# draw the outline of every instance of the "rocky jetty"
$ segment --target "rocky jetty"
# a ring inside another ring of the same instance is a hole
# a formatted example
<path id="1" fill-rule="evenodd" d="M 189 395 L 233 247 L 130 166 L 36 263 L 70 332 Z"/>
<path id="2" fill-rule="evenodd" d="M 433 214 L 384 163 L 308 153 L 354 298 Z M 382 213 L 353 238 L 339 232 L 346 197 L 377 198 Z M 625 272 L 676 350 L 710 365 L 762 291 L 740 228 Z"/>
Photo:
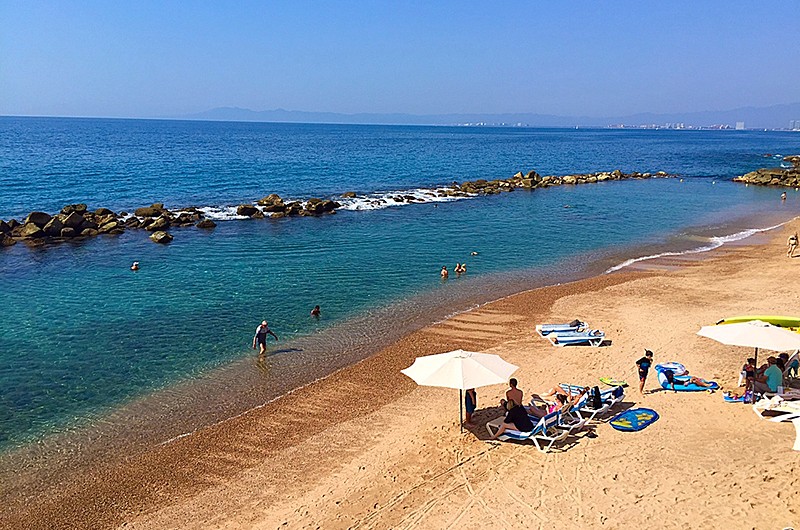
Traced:
<path id="1" fill-rule="evenodd" d="M 169 243 L 174 237 L 169 232 L 170 228 L 194 226 L 200 229 L 214 229 L 217 223 L 206 218 L 202 210 L 192 207 L 169 211 L 162 202 L 135 209 L 133 213 L 123 212 L 116 213 L 106 207 L 90 211 L 86 204 L 69 204 L 56 214 L 33 210 L 22 222 L 13 219 L 6 221 L 0 220 L 0 247 L 7 247 L 21 241 L 31 245 L 40 245 L 103 235 L 117 235 L 133 229 L 151 232 L 150 239 L 161 244 Z M 464 197 L 495 194 L 519 189 L 530 190 L 562 185 L 577 185 L 608 181 L 672 176 L 664 172 L 650 173 L 626 173 L 616 171 L 560 176 L 540 176 L 536 171 L 520 172 L 507 179 L 486 180 L 482 179 L 460 183 L 454 182 L 451 186 L 430 191 L 430 196 L 451 197 Z M 270 194 L 252 204 L 242 204 L 235 207 L 237 216 L 255 219 L 312 216 L 335 214 L 341 203 L 331 199 L 311 198 L 305 201 L 288 201 L 276 194 Z M 404 194 L 378 200 L 399 203 L 425 202 L 425 198 Z M 783 184 L 796 186 L 800 156 L 785 158 L 796 165 L 792 170 L 774 170 L 792 173 L 794 184 Z M 356 192 L 348 191 L 341 195 L 345 199 L 357 198 Z M 772 178 L 767 183 L 773 185 Z"/>
<path id="2" fill-rule="evenodd" d="M 732 179 L 735 182 L 743 182 L 749 184 L 769 186 L 773 186 L 792 187 L 796 188 L 800 187 L 800 155 L 791 155 L 783 158 L 784 161 L 792 164 L 792 168 L 777 167 L 779 168 L 763 168 Z"/>

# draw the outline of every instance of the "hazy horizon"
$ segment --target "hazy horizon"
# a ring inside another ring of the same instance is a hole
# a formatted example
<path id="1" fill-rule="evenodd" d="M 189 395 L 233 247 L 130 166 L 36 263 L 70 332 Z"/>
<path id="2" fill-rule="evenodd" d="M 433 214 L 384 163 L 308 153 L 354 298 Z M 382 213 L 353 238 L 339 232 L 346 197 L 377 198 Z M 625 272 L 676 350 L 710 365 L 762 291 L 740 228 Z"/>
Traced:
<path id="1" fill-rule="evenodd" d="M 240 2 L 229 4 L 167 4 L 145 1 L 130 5 L 94 1 L 74 2 L 0 0 L 0 16 L 5 21 L 0 34 L 0 115 L 156 118 L 196 114 L 222 107 L 262 110 L 289 109 L 313 113 L 442 115 L 447 114 L 531 114 L 598 117 L 701 112 L 791 104 L 800 101 L 791 65 L 800 54 L 800 40 L 779 37 L 800 22 L 798 4 L 789 0 L 758 4 L 742 1 L 674 2 L 662 5 L 630 1 L 571 4 L 505 3 L 501 5 L 451 1 L 392 4 L 364 2 Z"/>

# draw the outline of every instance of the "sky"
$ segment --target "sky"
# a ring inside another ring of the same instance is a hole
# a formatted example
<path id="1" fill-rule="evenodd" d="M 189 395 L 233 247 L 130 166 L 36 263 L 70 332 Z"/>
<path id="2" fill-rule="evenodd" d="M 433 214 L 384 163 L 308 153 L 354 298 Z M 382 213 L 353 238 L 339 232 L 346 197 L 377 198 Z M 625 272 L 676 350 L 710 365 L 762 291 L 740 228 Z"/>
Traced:
<path id="1" fill-rule="evenodd" d="M 452 113 L 534 113 L 579 116 L 619 116 L 642 112 L 668 113 L 769 106 L 800 101 L 797 67 L 800 60 L 800 5 L 796 0 L 770 1 L 554 1 L 534 0 L 493 2 L 465 0 L 342 1 L 140 0 L 133 2 L 0 0 L 0 115 L 143 117 L 177 116 L 228 106 L 257 110 L 284 109 L 316 112 L 441 114 Z"/>

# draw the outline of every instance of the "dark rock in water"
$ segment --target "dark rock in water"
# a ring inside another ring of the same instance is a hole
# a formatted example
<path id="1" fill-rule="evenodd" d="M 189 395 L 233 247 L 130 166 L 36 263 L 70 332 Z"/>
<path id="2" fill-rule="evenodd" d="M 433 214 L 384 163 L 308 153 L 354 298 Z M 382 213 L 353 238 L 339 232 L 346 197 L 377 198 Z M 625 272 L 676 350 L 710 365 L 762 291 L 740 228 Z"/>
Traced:
<path id="1" fill-rule="evenodd" d="M 241 205 L 237 207 L 237 214 L 241 216 L 251 217 L 255 213 L 259 210 L 255 206 L 251 205 Z"/>
<path id="2" fill-rule="evenodd" d="M 216 227 L 216 223 L 212 220 L 208 219 L 204 219 L 200 221 L 195 225 L 197 228 L 206 229 L 212 229 Z"/>
<path id="3" fill-rule="evenodd" d="M 352 191 L 348 191 L 344 193 L 343 192 L 342 197 L 347 198 L 354 198 L 358 195 L 354 192 Z"/>
<path id="4" fill-rule="evenodd" d="M 100 216 L 115 215 L 113 211 L 107 208 L 102 207 L 97 209 L 94 213 L 98 216 Z"/>
<path id="5" fill-rule="evenodd" d="M 173 236 L 167 232 L 161 231 L 157 231 L 150 235 L 150 239 L 156 243 L 165 244 L 169 243 L 173 240 Z"/>
<path id="6" fill-rule="evenodd" d="M 145 229 L 149 231 L 155 231 L 164 229 L 169 228 L 170 224 L 169 220 L 166 216 L 162 215 L 146 225 Z"/>
<path id="7" fill-rule="evenodd" d="M 800 169 L 800 155 L 790 155 L 783 158 L 784 161 L 792 163 L 794 169 Z"/>
<path id="8" fill-rule="evenodd" d="M 99 233 L 97 229 L 93 228 L 85 228 L 81 230 L 80 235 L 86 237 L 90 237 L 97 236 Z"/>
<path id="9" fill-rule="evenodd" d="M 83 224 L 85 220 L 82 214 L 73 211 L 68 214 L 64 214 L 62 221 L 63 225 L 67 227 L 73 228 L 77 230 Z"/>
<path id="10" fill-rule="evenodd" d="M 42 229 L 52 218 L 48 213 L 43 212 L 35 211 L 37 212 L 31 212 L 26 218 L 23 224 L 33 224 Z"/>
<path id="11" fill-rule="evenodd" d="M 16 240 L 13 238 L 7 233 L 1 232 L 0 235 L 0 246 L 3 247 L 7 247 L 16 244 Z"/>
<path id="12" fill-rule="evenodd" d="M 57 237 L 61 235 L 61 232 L 64 226 L 59 217 L 53 217 L 45 226 L 43 229 L 46 235 L 53 237 Z"/>
<path id="13" fill-rule="evenodd" d="M 163 204 L 161 208 L 157 208 L 155 204 L 154 206 L 137 208 L 133 213 L 138 217 L 159 217 L 163 212 Z"/>
<path id="14" fill-rule="evenodd" d="M 45 236 L 45 233 L 42 228 L 31 222 L 32 223 L 27 223 L 22 226 L 19 232 L 19 236 L 23 238 L 40 238 Z"/>
<path id="15" fill-rule="evenodd" d="M 72 228 L 66 227 L 61 230 L 60 236 L 66 238 L 71 238 L 76 236 L 77 232 Z"/>
<path id="16" fill-rule="evenodd" d="M 61 213 L 65 215 L 69 215 L 71 213 L 76 212 L 82 214 L 87 211 L 87 205 L 82 203 L 78 204 L 68 205 L 61 209 Z"/>
<path id="17" fill-rule="evenodd" d="M 89 229 L 95 229 L 95 231 L 98 227 L 98 224 L 93 221 L 86 219 L 84 219 L 79 228 L 80 230 Z"/>
<path id="18" fill-rule="evenodd" d="M 11 232 L 13 228 L 9 224 L 2 220 L 0 220 L 0 233 L 2 233 L 7 234 Z"/>

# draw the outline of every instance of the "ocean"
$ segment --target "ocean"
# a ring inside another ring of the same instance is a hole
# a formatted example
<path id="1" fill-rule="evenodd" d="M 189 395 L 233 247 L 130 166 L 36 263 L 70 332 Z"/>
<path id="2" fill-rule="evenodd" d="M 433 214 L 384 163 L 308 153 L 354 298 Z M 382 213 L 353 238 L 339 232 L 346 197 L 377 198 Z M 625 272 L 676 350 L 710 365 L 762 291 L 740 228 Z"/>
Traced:
<path id="1" fill-rule="evenodd" d="M 162 201 L 168 208 L 199 207 L 218 222 L 217 229 L 173 228 L 174 242 L 156 246 L 142 230 L 37 248 L 20 244 L 0 250 L 0 414 L 0 452 L 51 443 L 69 444 L 96 428 L 118 433 L 155 422 L 165 439 L 244 411 L 362 358 L 405 333 L 452 314 L 513 292 L 609 271 L 644 256 L 701 251 L 779 224 L 799 213 L 800 193 L 790 189 L 788 201 L 780 202 L 781 190 L 735 184 L 729 180 L 754 169 L 781 164 L 780 155 L 796 154 L 799 136 L 792 132 L 565 129 L 330 125 L 103 119 L 0 117 L 0 219 L 21 218 L 34 209 L 55 213 L 65 205 L 80 202 L 121 212 Z M 426 191 L 466 180 L 508 178 L 520 170 L 559 175 L 614 170 L 647 172 L 666 171 L 678 177 L 598 183 L 457 199 L 434 197 Z M 288 199 L 333 198 L 344 204 L 334 216 L 242 221 L 234 208 L 274 192 Z M 257 324 L 266 319 L 281 340 L 269 343 L 267 359 L 257 360 L 250 343 Z M 468 274 L 441 282 L 438 270 L 466 262 Z M 420 196 L 418 204 L 396 203 L 390 198 L 399 193 Z M 308 315 L 316 304 L 323 308 L 319 320 Z M 347 190 L 357 193 L 353 200 L 340 198 Z M 134 260 L 142 265 L 137 273 L 128 269 Z"/>

